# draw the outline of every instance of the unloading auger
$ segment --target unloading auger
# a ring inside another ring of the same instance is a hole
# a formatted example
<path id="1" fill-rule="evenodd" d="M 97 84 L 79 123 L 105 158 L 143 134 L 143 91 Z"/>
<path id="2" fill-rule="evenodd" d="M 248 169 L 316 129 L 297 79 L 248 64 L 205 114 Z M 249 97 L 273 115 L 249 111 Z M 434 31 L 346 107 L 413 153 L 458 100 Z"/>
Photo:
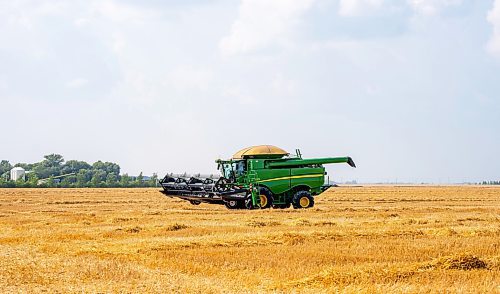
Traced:
<path id="1" fill-rule="evenodd" d="M 332 185 L 324 184 L 326 172 L 323 165 L 333 163 L 347 163 L 352 167 L 356 167 L 351 157 L 342 157 L 303 159 L 300 150 L 296 149 L 296 155 L 291 157 L 285 150 L 271 145 L 262 145 L 245 148 L 239 151 L 229 160 L 215 160 L 221 173 L 221 177 L 189 177 L 185 175 L 179 176 L 168 175 L 158 181 L 164 190 L 160 191 L 167 196 L 186 200 L 195 205 L 202 203 L 224 204 L 229 209 L 277 208 L 282 209 L 292 207 L 297 208 L 309 208 L 314 206 L 314 197 L 320 194 Z"/>

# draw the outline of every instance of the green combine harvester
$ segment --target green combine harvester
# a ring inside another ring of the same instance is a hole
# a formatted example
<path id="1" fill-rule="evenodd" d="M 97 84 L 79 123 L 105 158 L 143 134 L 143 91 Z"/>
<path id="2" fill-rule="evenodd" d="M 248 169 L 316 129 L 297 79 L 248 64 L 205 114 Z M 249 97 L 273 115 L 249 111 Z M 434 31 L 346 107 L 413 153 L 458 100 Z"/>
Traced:
<path id="1" fill-rule="evenodd" d="M 346 163 L 355 168 L 353 160 L 349 157 L 342 157 L 307 159 L 303 159 L 300 150 L 296 149 L 296 155 L 292 156 L 283 149 L 269 145 L 262 145 L 243 149 L 233 155 L 232 159 L 226 160 L 215 160 L 222 175 L 218 178 L 208 177 L 193 177 L 168 175 L 159 181 L 163 189 L 162 193 L 170 197 L 177 197 L 188 201 L 195 206 L 203 202 L 208 203 L 223 204 L 230 209 L 278 208 L 283 209 L 292 206 L 297 209 L 314 207 L 314 197 L 331 187 L 330 183 L 324 184 L 326 172 L 323 165 L 333 163 Z"/>

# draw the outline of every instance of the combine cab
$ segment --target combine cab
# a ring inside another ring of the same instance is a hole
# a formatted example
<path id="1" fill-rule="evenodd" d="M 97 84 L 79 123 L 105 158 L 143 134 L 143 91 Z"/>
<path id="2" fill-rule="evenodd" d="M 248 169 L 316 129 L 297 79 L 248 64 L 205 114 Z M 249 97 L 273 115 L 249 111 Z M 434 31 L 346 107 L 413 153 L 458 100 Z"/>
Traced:
<path id="1" fill-rule="evenodd" d="M 196 206 L 202 202 L 218 204 L 223 204 L 230 209 L 276 208 L 281 209 L 290 207 L 299 208 L 308 208 L 314 206 L 314 197 L 320 194 L 332 185 L 324 184 L 326 171 L 323 165 L 333 163 L 346 163 L 355 168 L 353 160 L 349 157 L 343 157 L 308 159 L 303 159 L 298 148 L 295 156 L 291 157 L 289 153 L 277 147 L 268 145 L 264 145 L 246 148 L 238 152 L 229 160 L 217 160 L 218 168 L 222 174 L 220 178 L 182 177 L 166 176 L 159 181 L 163 189 L 162 193 L 170 197 L 177 197 L 189 201 Z"/>

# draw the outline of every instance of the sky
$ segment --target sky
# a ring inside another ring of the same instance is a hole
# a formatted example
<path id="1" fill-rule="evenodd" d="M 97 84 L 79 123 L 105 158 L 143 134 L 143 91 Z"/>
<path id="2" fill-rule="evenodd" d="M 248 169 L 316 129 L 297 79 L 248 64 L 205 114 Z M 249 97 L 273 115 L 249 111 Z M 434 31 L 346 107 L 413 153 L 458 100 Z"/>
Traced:
<path id="1" fill-rule="evenodd" d="M 406 182 L 451 183 L 500 180 L 500 1 L 467 0 L 220 0 L 28 1 L 0 0 L 0 112 L 3 124 L 0 143 L 0 159 L 8 159 L 12 163 L 41 161 L 46 154 L 59 153 L 67 159 L 119 162 L 123 172 L 131 174 L 216 172 L 215 158 L 228 158 L 238 150 L 248 146 L 264 144 L 276 145 L 290 152 L 299 147 L 304 157 L 351 156 L 359 168 L 336 164 L 327 167 L 331 180 L 367 182 Z"/>

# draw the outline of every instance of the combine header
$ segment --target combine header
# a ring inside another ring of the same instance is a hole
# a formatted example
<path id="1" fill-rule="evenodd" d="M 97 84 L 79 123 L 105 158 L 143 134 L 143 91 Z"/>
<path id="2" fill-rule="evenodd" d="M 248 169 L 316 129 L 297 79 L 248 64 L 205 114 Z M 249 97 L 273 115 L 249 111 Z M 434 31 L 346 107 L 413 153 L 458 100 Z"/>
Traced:
<path id="1" fill-rule="evenodd" d="M 314 197 L 320 194 L 332 185 L 324 184 L 326 171 L 322 164 L 339 163 L 346 163 L 355 168 L 353 160 L 349 157 L 343 157 L 308 159 L 303 159 L 300 150 L 296 149 L 296 155 L 291 157 L 289 153 L 277 147 L 268 145 L 262 145 L 243 149 L 238 152 L 229 160 L 215 160 L 222 175 L 217 178 L 188 177 L 168 175 L 159 181 L 163 189 L 162 193 L 170 197 L 177 197 L 189 201 L 194 205 L 198 205 L 202 202 L 218 204 L 224 204 L 228 209 L 279 208 L 289 208 L 292 204 L 294 208 L 307 208 L 314 206 Z"/>

